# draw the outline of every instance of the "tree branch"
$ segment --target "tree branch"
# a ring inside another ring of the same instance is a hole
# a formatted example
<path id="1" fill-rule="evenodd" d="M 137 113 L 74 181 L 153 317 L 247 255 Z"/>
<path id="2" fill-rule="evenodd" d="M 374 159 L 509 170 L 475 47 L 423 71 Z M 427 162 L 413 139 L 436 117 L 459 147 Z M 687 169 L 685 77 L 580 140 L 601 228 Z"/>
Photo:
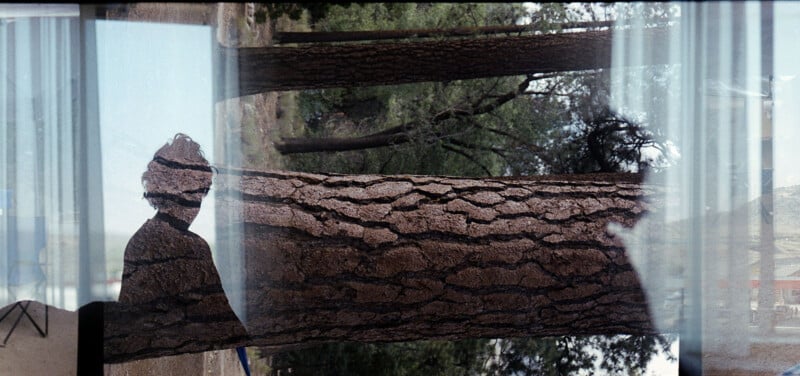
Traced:
<path id="1" fill-rule="evenodd" d="M 481 168 L 486 174 L 486 176 L 493 176 L 490 170 L 477 160 L 471 155 L 462 150 L 455 148 L 452 144 L 448 143 L 443 143 L 442 146 L 445 150 L 451 151 L 464 157 L 474 164 Z"/>
<path id="2" fill-rule="evenodd" d="M 641 36 L 651 44 L 663 44 L 669 28 L 646 28 L 637 30 L 626 30 L 617 34 L 610 30 L 495 38 L 475 38 L 439 41 L 422 41 L 418 42 L 322 45 L 296 47 L 220 48 L 221 65 L 238 67 L 239 80 L 230 82 L 220 90 L 218 100 L 270 91 L 275 91 L 367 86 L 470 79 L 565 71 L 583 71 L 610 67 L 612 36 L 624 39 Z M 654 54 L 648 55 L 642 65 L 663 64 L 668 61 L 666 49 L 656 49 Z"/>
<path id="3" fill-rule="evenodd" d="M 508 159 L 502 149 L 494 147 L 490 147 L 486 146 L 478 145 L 454 138 L 449 138 L 448 142 L 454 145 L 467 149 L 489 151 L 504 159 Z"/>
<path id="4" fill-rule="evenodd" d="M 299 153 L 344 151 L 359 150 L 408 143 L 412 138 L 408 131 L 419 125 L 418 123 L 406 123 L 401 125 L 389 128 L 366 136 L 351 138 L 284 138 L 273 144 L 277 151 L 284 155 Z M 491 103 L 469 110 L 449 108 L 434 115 L 430 121 L 433 126 L 446 120 L 458 117 L 462 118 L 489 113 L 517 97 L 519 93 L 524 92 L 532 81 L 544 78 L 540 76 L 528 75 L 515 89 L 498 97 Z M 449 136 L 437 133 L 438 138 Z"/>
<path id="5" fill-rule="evenodd" d="M 455 37 L 466 37 L 478 35 L 485 35 L 530 32 L 536 31 L 533 25 L 503 25 L 497 26 L 471 27 L 447 29 L 423 29 L 389 30 L 349 31 L 327 32 L 276 32 L 273 37 L 276 44 L 327 43 L 334 42 L 363 41 L 420 38 Z M 562 30 L 613 27 L 614 21 L 602 21 L 600 22 L 577 22 L 557 24 Z"/>

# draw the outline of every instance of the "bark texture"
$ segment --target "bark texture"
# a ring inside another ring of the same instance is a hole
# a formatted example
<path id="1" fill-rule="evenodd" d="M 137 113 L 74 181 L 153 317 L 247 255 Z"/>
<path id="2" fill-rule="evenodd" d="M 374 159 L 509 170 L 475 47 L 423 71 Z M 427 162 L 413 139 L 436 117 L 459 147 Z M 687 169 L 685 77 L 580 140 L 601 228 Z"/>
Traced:
<path id="1" fill-rule="evenodd" d="M 407 143 L 413 138 L 407 133 L 399 130 L 395 133 L 387 132 L 358 137 L 344 138 L 335 137 L 317 138 L 281 138 L 280 141 L 274 143 L 275 149 L 283 155 L 302 153 L 360 150 L 383 147 Z"/>
<path id="2" fill-rule="evenodd" d="M 218 338 L 223 344 L 247 340 L 247 332 L 230 307 L 212 258 L 208 244 L 200 237 L 182 228 L 178 229 L 158 216 L 146 222 L 132 238 L 127 247 L 125 255 L 125 265 L 119 302 L 106 303 L 104 307 L 105 324 L 104 335 L 105 358 L 108 363 L 149 357 L 172 355 L 179 353 L 209 351 L 220 347 L 213 341 Z"/>
<path id="3" fill-rule="evenodd" d="M 396 84 L 431 81 L 442 81 L 562 71 L 575 71 L 608 68 L 611 62 L 612 30 L 509 37 L 463 39 L 406 43 L 384 43 L 226 49 L 221 50 L 228 64 L 235 64 L 239 70 L 238 92 L 231 88 L 225 89 L 226 95 L 248 95 L 260 92 Z M 644 38 L 654 44 L 663 44 L 666 28 L 654 28 L 635 31 L 636 36 Z M 655 48 L 653 56 L 645 56 L 641 64 L 653 64 L 666 61 L 666 51 Z M 634 32 L 618 35 L 622 38 L 631 38 Z"/>
<path id="4" fill-rule="evenodd" d="M 106 337 L 124 338 L 126 334 L 144 338 L 166 319 L 175 329 L 121 349 L 106 347 L 107 362 L 241 345 L 282 348 L 328 341 L 400 341 L 430 339 L 634 333 L 653 333 L 642 289 L 619 241 L 606 228 L 611 221 L 630 226 L 648 209 L 648 200 L 658 193 L 653 187 L 643 187 L 635 176 L 620 174 L 504 179 L 471 179 L 421 176 L 329 175 L 271 171 L 222 171 L 241 176 L 236 186 L 217 185 L 222 194 L 220 207 L 240 213 L 246 250 L 248 337 L 229 335 L 223 328 L 230 323 L 216 321 L 213 308 L 198 307 L 174 313 L 169 306 L 136 308 L 161 314 L 129 321 L 132 314 L 112 304 L 107 312 Z"/>
<path id="5" fill-rule="evenodd" d="M 525 33 L 535 31 L 532 25 L 501 25 L 499 26 L 467 27 L 448 29 L 416 29 L 394 30 L 350 31 L 326 32 L 275 32 L 273 39 L 278 44 L 303 43 L 321 43 L 396 39 L 419 38 L 450 37 L 469 37 L 479 35 L 484 35 L 508 33 Z M 614 26 L 614 21 L 598 21 L 596 22 L 582 22 L 566 23 L 559 25 L 561 29 L 589 28 L 610 27 Z"/>

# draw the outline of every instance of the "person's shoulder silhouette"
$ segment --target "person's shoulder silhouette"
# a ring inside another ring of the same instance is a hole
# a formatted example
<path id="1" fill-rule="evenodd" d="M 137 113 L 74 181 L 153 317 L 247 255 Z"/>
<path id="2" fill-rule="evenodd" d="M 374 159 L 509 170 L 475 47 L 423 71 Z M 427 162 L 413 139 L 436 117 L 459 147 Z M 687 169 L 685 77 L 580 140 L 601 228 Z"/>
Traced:
<path id="1" fill-rule="evenodd" d="M 185 338 L 221 333 L 241 341 L 248 337 L 247 330 L 231 308 L 212 258 L 209 246 L 203 238 L 187 230 L 199 212 L 201 202 L 211 186 L 214 171 L 203 156 L 199 145 L 186 135 L 177 134 L 171 142 L 166 144 L 157 151 L 142 177 L 145 192 L 144 196 L 157 211 L 153 218 L 147 220 L 130 239 L 125 250 L 122 284 L 118 302 L 105 302 L 100 313 L 93 306 L 82 313 L 83 332 L 80 336 L 101 344 L 83 353 L 102 359 L 109 354 L 123 354 L 145 343 L 165 346 L 166 353 L 173 354 L 169 346 L 180 343 L 180 349 L 190 348 L 194 351 L 216 348 L 221 345 L 200 341 L 187 344 Z"/>
<path id="2" fill-rule="evenodd" d="M 145 222 L 129 241 L 125 251 L 122 284 L 119 299 L 120 303 L 134 304 L 147 302 L 157 299 L 190 300 L 201 300 L 204 294 L 222 293 L 221 281 L 214 265 L 209 246 L 202 238 L 187 229 L 200 211 L 201 202 L 211 187 L 213 174 L 212 169 L 200 150 L 200 145 L 184 134 L 177 134 L 171 142 L 164 145 L 157 151 L 142 177 L 145 198 L 157 211 L 156 215 Z"/>

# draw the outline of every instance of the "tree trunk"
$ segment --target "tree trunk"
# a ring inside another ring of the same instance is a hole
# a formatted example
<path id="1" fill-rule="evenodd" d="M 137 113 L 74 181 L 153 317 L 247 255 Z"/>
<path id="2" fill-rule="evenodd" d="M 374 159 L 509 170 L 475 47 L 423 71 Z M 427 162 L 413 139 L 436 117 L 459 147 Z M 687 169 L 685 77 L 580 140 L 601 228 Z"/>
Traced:
<path id="1" fill-rule="evenodd" d="M 412 139 L 407 133 L 399 132 L 397 133 L 381 133 L 360 137 L 342 138 L 336 137 L 314 138 L 283 138 L 279 141 L 274 143 L 275 149 L 283 155 L 303 153 L 363 150 L 407 143 Z"/>
<path id="2" fill-rule="evenodd" d="M 442 81 L 563 71 L 575 71 L 608 68 L 611 63 L 612 30 L 510 37 L 478 38 L 407 43 L 384 43 L 290 47 L 244 48 L 221 48 L 227 64 L 238 65 L 239 73 L 238 91 L 228 87 L 224 91 L 226 96 L 255 94 L 260 92 L 396 84 L 431 81 Z M 635 36 L 650 39 L 653 44 L 663 44 L 666 28 L 636 30 Z M 666 63 L 666 49 L 657 49 L 655 55 L 643 57 L 642 64 Z M 628 32 L 623 38 L 633 37 L 634 32 Z"/>
<path id="3" fill-rule="evenodd" d="M 319 43 L 365 41 L 397 39 L 447 37 L 467 37 L 471 36 L 510 33 L 525 33 L 535 31 L 533 25 L 500 25 L 496 26 L 470 27 L 447 29 L 417 29 L 395 30 L 347 31 L 319 32 L 276 32 L 272 38 L 277 44 L 303 43 Z M 590 22 L 577 22 L 552 25 L 564 29 L 614 27 L 614 21 L 592 21 Z"/>
<path id="4" fill-rule="evenodd" d="M 218 208 L 241 212 L 246 256 L 247 336 L 225 330 L 236 324 L 216 318 L 213 298 L 189 309 L 169 302 L 129 308 L 116 303 L 106 305 L 105 359 L 110 362 L 246 345 L 279 349 L 331 341 L 404 341 L 426 339 L 644 333 L 653 332 L 643 291 L 618 239 L 606 229 L 612 221 L 631 227 L 658 192 L 654 187 L 642 187 L 639 175 L 621 174 L 469 179 L 425 176 L 329 175 L 273 171 L 224 171 L 220 173 L 241 175 L 238 186 L 218 186 Z"/>

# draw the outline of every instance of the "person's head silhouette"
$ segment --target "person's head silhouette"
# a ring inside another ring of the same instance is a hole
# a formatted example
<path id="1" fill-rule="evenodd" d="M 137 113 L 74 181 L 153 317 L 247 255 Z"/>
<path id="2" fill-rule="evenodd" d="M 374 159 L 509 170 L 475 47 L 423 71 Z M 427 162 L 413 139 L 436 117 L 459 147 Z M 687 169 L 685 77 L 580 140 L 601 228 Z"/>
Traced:
<path id="1" fill-rule="evenodd" d="M 199 145 L 186 135 L 177 133 L 171 143 L 164 144 L 155 154 L 146 171 L 142 176 L 142 181 L 145 191 L 144 196 L 152 206 L 158 210 L 157 216 L 167 216 L 171 220 L 178 220 L 182 227 L 188 227 L 199 212 L 202 199 L 208 192 L 212 183 L 212 170 L 208 162 L 204 157 Z"/>

